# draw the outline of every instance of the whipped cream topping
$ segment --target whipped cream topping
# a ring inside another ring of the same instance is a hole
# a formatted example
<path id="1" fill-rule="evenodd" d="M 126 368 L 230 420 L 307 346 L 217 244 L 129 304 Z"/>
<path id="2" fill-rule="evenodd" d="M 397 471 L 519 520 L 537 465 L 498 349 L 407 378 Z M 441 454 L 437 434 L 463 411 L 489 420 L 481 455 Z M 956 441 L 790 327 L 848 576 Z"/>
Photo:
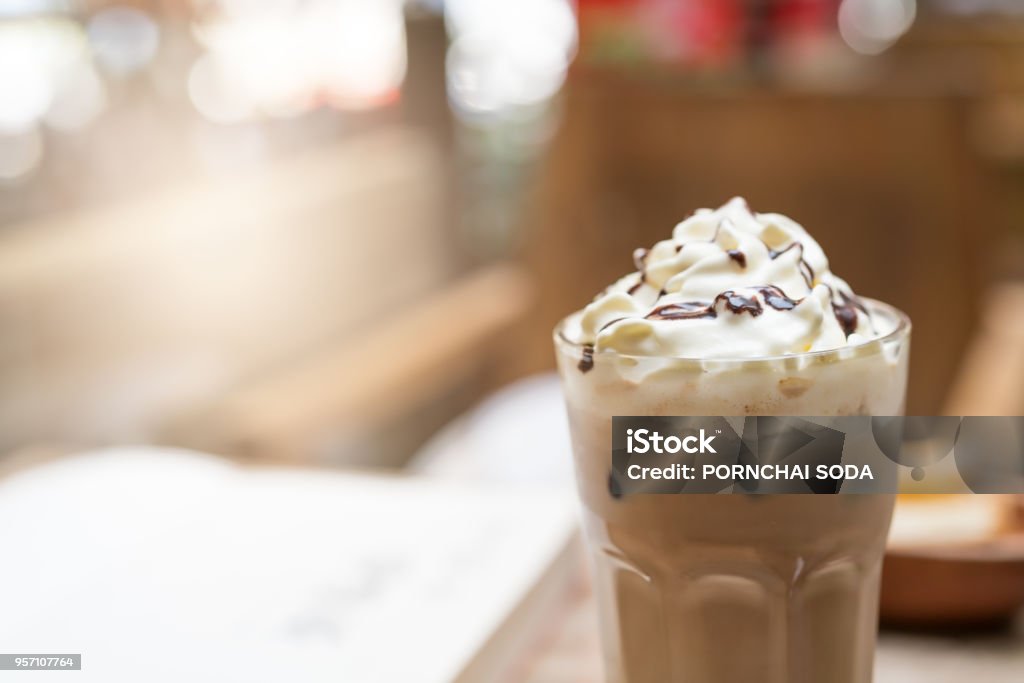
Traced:
<path id="1" fill-rule="evenodd" d="M 592 351 L 612 350 L 629 355 L 695 358 L 764 357 L 834 349 L 855 345 L 879 335 L 867 309 L 862 305 L 845 281 L 831 273 L 824 251 L 802 226 L 782 214 L 752 212 L 743 198 L 735 198 L 716 210 L 701 209 L 675 227 L 671 238 L 633 253 L 637 271 L 615 282 L 570 321 L 565 333 L 571 340 L 589 347 L 580 369 L 587 370 L 592 364 Z"/>

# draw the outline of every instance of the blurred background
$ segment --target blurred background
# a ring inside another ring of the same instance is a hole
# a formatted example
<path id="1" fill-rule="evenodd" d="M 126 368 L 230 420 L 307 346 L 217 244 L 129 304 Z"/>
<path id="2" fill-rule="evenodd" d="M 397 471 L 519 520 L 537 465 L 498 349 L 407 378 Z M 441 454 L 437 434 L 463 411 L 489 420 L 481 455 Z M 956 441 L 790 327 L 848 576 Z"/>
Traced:
<path id="1" fill-rule="evenodd" d="M 128 444 L 196 449 L 243 463 L 418 474 L 478 484 L 541 483 L 559 490 L 572 478 L 549 338 L 553 324 L 631 268 L 632 249 L 655 243 L 692 210 L 743 194 L 756 210 L 784 212 L 806 225 L 856 292 L 891 302 L 909 313 L 915 326 L 908 414 L 1022 414 L 1024 402 L 1024 4 L 1013 0 L 348 0 L 4 0 L 0 5 L 0 472 L 15 474 L 79 451 Z M 1002 529 L 1003 512 L 991 512 L 977 529 Z M 1024 569 L 1007 580 L 1019 592 Z"/>
<path id="2" fill-rule="evenodd" d="M 230 455 L 334 464 L 402 465 L 430 433 L 494 388 L 553 365 L 547 330 L 628 269 L 633 248 L 653 243 L 692 210 L 744 194 L 756 208 L 787 213 L 807 225 L 858 292 L 891 301 L 910 313 L 917 328 L 909 412 L 927 414 L 942 410 L 994 282 L 1024 274 L 1024 202 L 1019 191 L 1024 145 L 1024 5 L 994 0 L 615 1 L 493 0 L 405 3 L 394 0 L 206 0 L 132 3 L 8 0 L 0 14 L 0 451 L 146 441 L 200 447 Z"/>

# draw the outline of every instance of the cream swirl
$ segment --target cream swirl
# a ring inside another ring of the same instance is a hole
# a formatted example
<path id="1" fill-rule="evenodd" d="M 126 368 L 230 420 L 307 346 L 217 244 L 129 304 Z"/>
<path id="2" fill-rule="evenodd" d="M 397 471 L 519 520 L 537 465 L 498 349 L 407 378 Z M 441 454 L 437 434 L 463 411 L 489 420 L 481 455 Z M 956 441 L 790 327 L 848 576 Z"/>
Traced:
<path id="1" fill-rule="evenodd" d="M 611 285 L 578 315 L 566 333 L 578 343 L 630 355 L 706 358 L 771 356 L 840 348 L 878 336 L 872 319 L 845 281 L 831 273 L 824 251 L 800 224 L 781 214 L 751 212 L 743 198 L 735 198 L 716 210 L 702 209 L 676 226 L 671 238 L 634 253 L 637 271 Z"/>

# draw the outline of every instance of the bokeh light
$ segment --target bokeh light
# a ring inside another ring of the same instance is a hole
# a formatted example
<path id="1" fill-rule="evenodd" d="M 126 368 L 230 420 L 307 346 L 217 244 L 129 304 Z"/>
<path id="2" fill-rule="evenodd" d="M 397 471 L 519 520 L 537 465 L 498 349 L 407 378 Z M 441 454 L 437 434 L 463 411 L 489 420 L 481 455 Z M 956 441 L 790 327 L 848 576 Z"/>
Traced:
<path id="1" fill-rule="evenodd" d="M 879 54 L 893 45 L 912 25 L 916 16 L 916 0 L 843 0 L 839 8 L 838 19 L 839 30 L 843 39 L 851 48 L 860 53 L 870 55 Z"/>
<path id="2" fill-rule="evenodd" d="M 376 1 L 370 10 L 365 2 L 344 2 L 335 6 L 325 5 L 319 14 L 307 18 L 308 32 L 314 52 L 315 65 L 310 68 L 319 73 L 319 81 L 330 103 L 343 108 L 366 108 L 395 99 L 406 72 L 406 39 L 401 7 L 398 3 Z"/>
<path id="3" fill-rule="evenodd" d="M 43 154 L 43 139 L 37 127 L 31 127 L 19 132 L 11 133 L 0 133 L 0 181 L 12 181 L 28 175 L 40 164 Z"/>
<path id="4" fill-rule="evenodd" d="M 219 3 L 219 12 L 212 18 L 195 26 L 195 37 L 207 51 L 194 65 L 189 76 L 189 95 L 198 112 L 213 122 L 228 123 L 263 116 L 287 117 L 297 115 L 323 103 L 346 109 L 364 109 L 396 100 L 406 72 L 406 42 L 401 0 L 321 0 L 299 4 L 288 2 L 253 3 L 243 0 Z"/>
<path id="5" fill-rule="evenodd" d="M 464 118 L 507 113 L 511 110 L 544 102 L 557 92 L 564 81 L 577 44 L 577 27 L 572 9 L 566 0 L 522 0 L 513 4 L 496 0 L 450 0 L 445 7 L 447 28 L 453 40 L 447 56 L 448 92 L 455 111 Z"/>
<path id="6" fill-rule="evenodd" d="M 73 131 L 83 129 L 102 113 L 107 103 L 107 89 L 102 79 L 92 64 L 85 59 L 66 69 L 57 80 L 50 106 L 42 119 L 49 127 L 62 131 Z"/>
<path id="7" fill-rule="evenodd" d="M 160 40 L 160 31 L 155 21 L 147 14 L 137 8 L 115 6 L 100 10 L 89 21 L 87 27 L 88 36 L 99 64 L 107 70 L 116 75 L 126 75 L 139 71 L 148 65 L 156 55 Z"/>
<path id="8" fill-rule="evenodd" d="M 58 80 L 66 70 L 87 57 L 87 47 L 82 30 L 72 21 L 55 18 L 12 20 L 0 23 L 0 132 L 21 132 L 33 126 L 48 110 L 54 98 Z"/>
<path id="9" fill-rule="evenodd" d="M 226 124 L 240 122 L 254 115 L 245 95 L 225 76 L 212 55 L 206 53 L 194 63 L 189 72 L 187 86 L 190 99 L 193 105 L 202 116 L 212 122 Z"/>

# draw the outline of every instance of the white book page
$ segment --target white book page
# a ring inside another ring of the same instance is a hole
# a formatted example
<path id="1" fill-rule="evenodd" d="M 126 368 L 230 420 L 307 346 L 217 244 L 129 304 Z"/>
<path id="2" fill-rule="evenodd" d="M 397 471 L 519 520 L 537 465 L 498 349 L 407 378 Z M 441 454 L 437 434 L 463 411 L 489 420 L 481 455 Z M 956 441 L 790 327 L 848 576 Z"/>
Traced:
<path id="1" fill-rule="evenodd" d="M 77 681 L 325 681 L 352 683 L 441 683 L 454 678 L 567 545 L 575 530 L 575 503 L 568 495 L 504 493 L 433 481 L 300 470 L 239 468 L 214 458 L 176 451 L 124 449 L 68 458 L 0 481 L 0 650 L 13 653 L 83 653 L 82 672 L 32 672 L 33 679 L 72 675 Z"/>

